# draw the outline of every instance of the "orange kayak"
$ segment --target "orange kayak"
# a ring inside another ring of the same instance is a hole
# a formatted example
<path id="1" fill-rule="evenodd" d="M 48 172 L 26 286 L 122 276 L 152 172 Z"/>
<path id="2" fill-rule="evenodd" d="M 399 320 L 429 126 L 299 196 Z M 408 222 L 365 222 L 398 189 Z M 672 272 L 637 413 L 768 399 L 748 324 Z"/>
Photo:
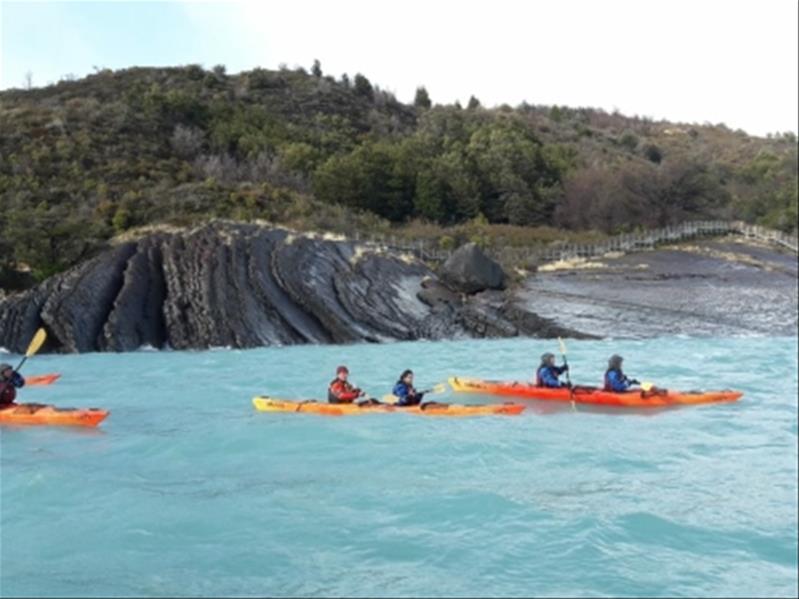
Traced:
<path id="1" fill-rule="evenodd" d="M 508 415 L 519 415 L 526 407 L 522 405 L 509 403 L 501 404 L 473 405 L 433 404 L 426 407 L 422 406 L 401 407 L 388 404 L 367 405 L 361 406 L 357 404 L 334 404 L 319 402 L 315 400 L 300 401 L 279 399 L 265 396 L 252 398 L 253 404 L 257 411 L 272 412 L 299 412 L 333 416 L 356 415 L 396 412 L 430 416 L 446 416 L 450 417 L 467 416 Z"/>
<path id="2" fill-rule="evenodd" d="M 0 410 L 0 424 L 23 425 L 85 426 L 94 428 L 108 416 L 109 411 L 96 408 L 81 409 L 69 408 L 60 408 L 53 406 L 41 404 L 14 404 Z"/>
<path id="3" fill-rule="evenodd" d="M 742 392 L 730 390 L 712 391 L 693 391 L 685 392 L 663 389 L 649 391 L 635 390 L 624 392 L 611 392 L 595 387 L 575 386 L 571 391 L 567 388 L 551 388 L 539 387 L 529 383 L 516 381 L 500 381 L 453 377 L 448 382 L 454 391 L 532 399 L 560 401 L 573 401 L 578 403 L 637 408 L 660 407 L 679 405 L 690 405 L 736 401 L 742 396 Z"/>
<path id="4" fill-rule="evenodd" d="M 26 386 L 42 386 L 49 385 L 53 383 L 62 376 L 58 373 L 50 373 L 52 374 L 36 375 L 28 376 L 24 377 Z"/>

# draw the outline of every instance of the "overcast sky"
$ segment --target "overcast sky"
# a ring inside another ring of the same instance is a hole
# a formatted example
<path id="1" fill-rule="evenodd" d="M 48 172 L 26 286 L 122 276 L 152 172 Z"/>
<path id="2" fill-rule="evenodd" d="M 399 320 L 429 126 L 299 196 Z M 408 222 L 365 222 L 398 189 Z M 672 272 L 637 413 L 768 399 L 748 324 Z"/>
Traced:
<path id="1" fill-rule="evenodd" d="M 410 101 L 417 85 L 425 85 L 435 103 L 466 102 L 473 93 L 486 105 L 529 103 L 596 107 L 672 121 L 722 123 L 760 136 L 772 131 L 799 131 L 799 3 L 795 0 L 677 0 L 661 1 L 622 0 L 358 1 L 354 0 L 229 2 L 15 2 L 3 0 L 0 4 L 0 88 L 23 87 L 26 73 L 31 71 L 34 85 L 44 85 L 70 73 L 81 77 L 99 66 L 112 68 L 199 63 L 208 68 L 221 63 L 232 73 L 258 66 L 275 68 L 282 63 L 307 67 L 318 57 L 326 74 L 362 73 L 382 88 L 394 91 L 400 100 Z"/>

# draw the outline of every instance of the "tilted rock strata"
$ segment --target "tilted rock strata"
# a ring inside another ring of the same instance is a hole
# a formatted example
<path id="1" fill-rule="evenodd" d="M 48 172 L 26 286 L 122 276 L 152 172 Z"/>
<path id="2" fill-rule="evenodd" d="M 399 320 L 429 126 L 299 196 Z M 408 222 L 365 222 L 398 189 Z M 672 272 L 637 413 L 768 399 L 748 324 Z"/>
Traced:
<path id="1" fill-rule="evenodd" d="M 143 347 L 186 349 L 220 346 L 243 347 L 313 343 L 371 342 L 475 336 L 555 335 L 572 333 L 515 306 L 504 293 L 492 291 L 467 297 L 442 285 L 424 263 L 405 260 L 378 249 L 344 241 L 331 241 L 253 225 L 215 223 L 189 232 L 159 233 L 120 245 L 25 292 L 0 300 L 0 346 L 21 353 L 38 326 L 45 326 L 50 336 L 45 351 L 76 352 L 134 350 Z"/>

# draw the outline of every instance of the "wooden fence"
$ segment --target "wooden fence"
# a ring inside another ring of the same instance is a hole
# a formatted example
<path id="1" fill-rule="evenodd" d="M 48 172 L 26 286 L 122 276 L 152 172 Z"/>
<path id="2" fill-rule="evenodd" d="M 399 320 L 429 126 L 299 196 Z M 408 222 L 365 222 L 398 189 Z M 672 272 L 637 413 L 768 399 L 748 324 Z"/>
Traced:
<path id="1" fill-rule="evenodd" d="M 739 221 L 690 221 L 682 224 L 644 232 L 618 235 L 594 244 L 575 244 L 564 242 L 556 242 L 542 247 L 523 247 L 505 246 L 485 248 L 486 253 L 499 261 L 507 263 L 543 263 L 566 259 L 599 257 L 612 252 L 632 252 L 652 249 L 663 244 L 705 237 L 737 235 L 774 244 L 797 253 L 797 236 Z M 409 253 L 422 260 L 436 262 L 445 261 L 454 250 L 440 248 L 436 242 L 421 240 L 411 241 L 396 237 L 366 236 L 358 234 L 355 239 L 369 244 L 388 247 L 394 250 Z"/>

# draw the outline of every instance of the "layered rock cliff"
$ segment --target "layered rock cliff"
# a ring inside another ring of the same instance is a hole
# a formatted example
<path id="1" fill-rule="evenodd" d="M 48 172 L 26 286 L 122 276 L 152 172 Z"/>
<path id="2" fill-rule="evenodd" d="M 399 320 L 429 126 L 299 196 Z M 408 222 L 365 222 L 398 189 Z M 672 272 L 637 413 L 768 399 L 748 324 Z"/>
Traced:
<path id="1" fill-rule="evenodd" d="M 423 263 L 370 246 L 292 233 L 286 230 L 245 224 L 215 223 L 190 231 L 155 234 L 118 244 L 114 248 L 23 293 L 0 300 L 0 345 L 16 352 L 22 352 L 38 326 L 44 326 L 50 335 L 46 350 L 63 352 L 124 351 L 145 347 L 184 349 L 220 346 L 241 347 L 311 343 L 338 343 L 466 337 L 551 336 L 576 334 L 534 314 L 516 304 L 508 293 L 493 289 L 476 294 L 473 285 L 461 290 L 449 277 L 446 285 Z"/>

